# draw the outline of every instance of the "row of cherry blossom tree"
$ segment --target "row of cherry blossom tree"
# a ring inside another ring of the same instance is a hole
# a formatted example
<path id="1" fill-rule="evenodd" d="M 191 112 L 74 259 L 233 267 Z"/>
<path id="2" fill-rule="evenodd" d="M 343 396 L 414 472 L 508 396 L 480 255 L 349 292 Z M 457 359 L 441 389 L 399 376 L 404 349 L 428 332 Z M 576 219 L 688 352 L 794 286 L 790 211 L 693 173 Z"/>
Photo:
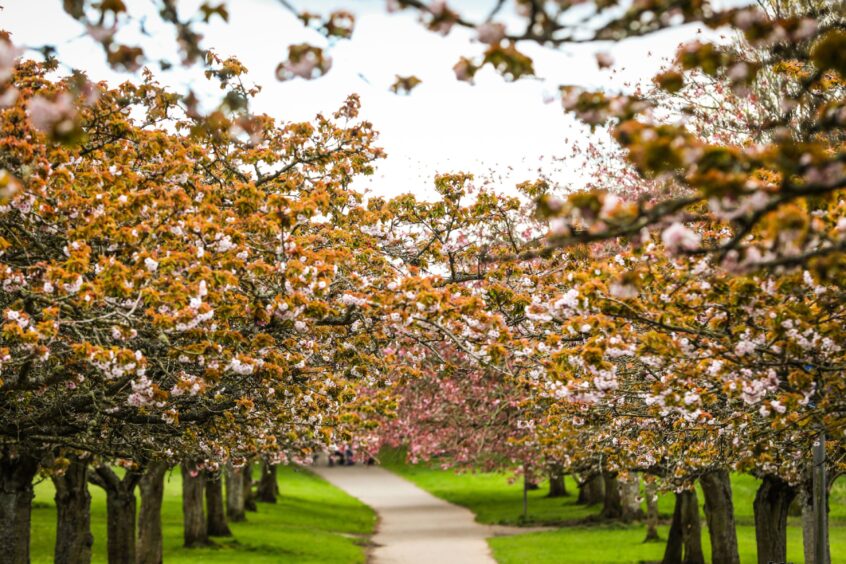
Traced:
<path id="1" fill-rule="evenodd" d="M 2 442 L 2 561 L 28 562 L 29 518 L 33 479 L 38 471 L 56 479 L 59 516 L 56 561 L 77 562 L 90 558 L 87 480 L 107 489 L 110 562 L 135 562 L 135 485 L 147 483 L 155 495 L 142 497 L 142 549 L 157 549 L 143 538 L 147 528 L 158 529 L 158 559 L 161 551 L 160 512 L 164 468 L 182 462 L 186 499 L 199 495 L 199 504 L 186 504 L 186 545 L 205 542 L 202 495 L 206 472 L 217 477 L 225 464 L 237 469 L 259 456 L 271 463 L 310 457 L 315 446 L 343 438 L 346 411 L 357 407 L 352 381 L 378 382 L 385 365 L 377 352 L 381 337 L 360 295 L 379 291 L 391 267 L 364 228 L 375 216 L 347 186 L 354 175 L 368 173 L 379 154 L 370 125 L 357 119 L 358 101 L 354 96 L 331 118 L 318 117 L 314 122 L 277 125 L 268 117 L 238 114 L 229 107 L 199 119 L 186 99 L 161 89 L 148 75 L 141 84 L 109 88 L 74 74 L 57 82 L 46 78 L 56 65 L 16 60 L 13 45 L 4 40 L 4 88 L 10 93 L 2 111 L 2 161 L 4 188 L 0 220 L 2 336 L 0 351 Z M 234 61 L 220 61 L 220 74 L 232 80 L 244 70 Z"/>
<path id="2" fill-rule="evenodd" d="M 413 457 L 436 457 L 449 464 L 494 465 L 577 474 L 589 498 L 597 475 L 605 478 L 605 516 L 623 517 L 632 473 L 678 493 L 665 562 L 703 561 L 694 481 L 702 485 L 714 562 L 739 562 L 729 473 L 749 472 L 762 480 L 754 505 L 759 562 L 785 561 L 787 509 L 797 496 L 803 511 L 806 562 L 827 562 L 827 490 L 843 468 L 843 359 L 841 262 L 843 258 L 844 127 L 846 120 L 844 89 L 844 9 L 831 3 L 781 2 L 711 14 L 702 19 L 718 26 L 730 23 L 741 33 L 736 42 L 724 47 L 698 40 L 681 46 L 674 63 L 655 78 L 655 89 L 622 96 L 563 87 L 562 103 L 594 128 L 607 128 L 622 150 L 593 163 L 599 179 L 589 189 L 563 194 L 547 181 L 522 185 L 526 198 L 508 199 L 459 175 L 439 179 L 456 190 L 443 192 L 444 208 L 431 207 L 429 219 L 409 218 L 406 228 L 424 226 L 429 272 L 437 273 L 438 311 L 417 322 L 429 335 L 415 334 L 399 352 L 420 371 L 400 381 L 400 412 L 382 436 L 389 443 L 405 437 Z M 475 297 L 483 316 L 469 314 L 457 295 Z"/>
<path id="3" fill-rule="evenodd" d="M 261 456 L 271 477 L 273 463 L 308 460 L 321 446 L 365 435 L 408 439 L 415 457 L 439 456 L 454 463 L 520 467 L 526 475 L 576 473 L 588 499 L 601 490 L 606 518 L 636 518 L 639 474 L 647 484 L 649 521 L 654 524 L 656 487 L 678 492 L 665 562 L 702 561 L 694 481 L 702 485 L 714 562 L 738 562 L 729 473 L 749 472 L 763 480 L 754 504 L 759 562 L 785 560 L 787 506 L 799 495 L 807 514 L 807 561 L 826 562 L 826 491 L 842 466 L 844 422 L 843 280 L 846 95 L 846 16 L 838 3 L 803 0 L 721 9 L 699 2 L 518 2 L 526 29 L 515 34 L 496 22 L 500 1 L 485 22 L 470 22 L 443 3 L 395 2 L 390 7 L 415 9 L 433 31 L 473 25 L 489 48 L 482 61 L 461 60 L 455 70 L 462 80 L 487 63 L 514 81 L 534 70 L 519 41 L 556 45 L 592 39 L 620 39 L 691 21 L 739 31 L 735 44 L 686 43 L 650 89 L 622 95 L 562 87 L 563 106 L 614 137 L 620 150 L 589 156 L 600 180 L 580 191 L 545 180 L 523 183 L 513 196 L 463 173 L 436 177 L 436 200 L 365 198 L 350 187 L 355 176 L 369 174 L 382 154 L 354 96 L 330 118 L 283 124 L 251 112 L 243 65 L 200 48 L 202 20 L 228 16 L 224 5 L 204 5 L 196 19 L 182 20 L 173 0 L 160 0 L 162 19 L 176 27 L 186 64 L 200 61 L 225 93 L 216 109 L 202 112 L 193 94 L 166 91 L 147 70 L 138 84 L 94 84 L 79 72 L 53 80 L 58 63 L 45 47 L 45 62 L 25 61 L 7 36 L 0 40 L 0 267 L 2 327 L 0 346 L 0 534 L 4 562 L 27 562 L 33 478 L 42 472 L 57 483 L 57 562 L 90 560 L 87 481 L 107 489 L 110 562 L 156 561 L 160 556 L 161 483 L 167 466 L 183 465 L 186 545 L 202 543 L 211 528 L 221 530 L 220 471 L 229 467 L 231 515 L 244 513 L 244 465 Z M 142 49 L 117 43 L 115 31 L 134 20 L 124 2 L 64 2 L 102 44 L 111 64 L 134 71 L 146 61 Z M 328 50 L 301 44 L 280 67 L 279 78 L 314 78 L 331 68 Z M 339 39 L 352 34 L 353 16 L 343 11 L 326 17 L 301 13 L 303 22 Z M 143 503 L 136 543 L 134 490 L 140 483 Z M 201 514 L 204 490 L 210 515 Z"/>

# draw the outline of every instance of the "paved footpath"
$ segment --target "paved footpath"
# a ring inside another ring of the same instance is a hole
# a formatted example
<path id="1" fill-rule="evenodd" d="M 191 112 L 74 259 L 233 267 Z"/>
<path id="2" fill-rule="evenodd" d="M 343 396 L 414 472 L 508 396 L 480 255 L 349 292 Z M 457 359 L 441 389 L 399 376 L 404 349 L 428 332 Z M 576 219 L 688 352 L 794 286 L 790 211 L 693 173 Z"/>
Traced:
<path id="1" fill-rule="evenodd" d="M 372 538 L 374 545 L 369 562 L 374 564 L 494 564 L 485 538 L 499 534 L 509 534 L 503 528 L 486 526 L 476 523 L 472 512 L 437 498 L 404 479 L 382 468 L 356 465 L 351 467 L 338 467 L 314 466 L 311 470 L 374 509 L 380 515 L 376 533 Z M 524 528 L 518 532 L 529 532 Z"/>

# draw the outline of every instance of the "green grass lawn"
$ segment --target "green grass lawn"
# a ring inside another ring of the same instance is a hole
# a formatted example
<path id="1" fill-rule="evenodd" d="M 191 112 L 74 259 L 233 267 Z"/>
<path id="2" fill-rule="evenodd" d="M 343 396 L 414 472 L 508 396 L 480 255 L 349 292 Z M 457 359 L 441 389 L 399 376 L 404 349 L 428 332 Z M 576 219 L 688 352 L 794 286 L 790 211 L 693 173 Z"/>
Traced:
<path id="1" fill-rule="evenodd" d="M 365 561 L 365 545 L 375 526 L 376 516 L 370 508 L 309 472 L 296 467 L 279 467 L 280 496 L 277 504 L 259 504 L 257 513 L 247 512 L 247 522 L 230 524 L 234 537 L 215 539 L 216 547 L 197 549 L 182 548 L 181 476 L 177 469 L 167 476 L 163 512 L 164 560 L 169 563 L 191 562 L 256 564 L 285 562 L 308 563 L 356 563 Z M 46 480 L 37 485 L 32 518 L 32 563 L 46 563 L 53 562 L 56 520 L 52 482 Z M 106 562 L 106 517 L 105 494 L 99 487 L 89 486 L 92 495 L 91 518 L 92 532 L 95 538 L 93 562 Z"/>
<path id="2" fill-rule="evenodd" d="M 610 524 L 574 525 L 578 521 L 598 513 L 600 508 L 576 505 L 577 484 L 568 476 L 567 487 L 572 496 L 562 499 L 546 498 L 546 483 L 537 490 L 529 492 L 528 524 L 567 524 L 554 531 L 493 538 L 489 542 L 497 561 L 503 564 L 531 563 L 633 563 L 647 561 L 660 561 L 664 547 L 663 543 L 643 543 L 646 527 L 641 524 L 626 525 Z M 493 524 L 517 524 L 521 522 L 522 508 L 522 482 L 509 483 L 509 475 L 496 473 L 460 473 L 431 466 L 403 464 L 400 453 L 383 453 L 382 461 L 384 465 L 437 496 L 470 509 L 475 513 L 479 522 Z M 733 476 L 733 486 L 739 548 L 742 563 L 755 563 L 756 559 L 752 504 L 758 481 L 749 475 Z M 842 480 L 835 484 L 831 502 L 831 545 L 833 562 L 846 562 L 846 481 Z M 791 517 L 788 535 L 788 560 L 798 563 L 803 562 L 802 535 L 798 518 Z M 660 512 L 667 517 L 672 513 L 674 500 L 672 495 L 664 495 L 659 500 Z M 710 543 L 703 519 L 702 540 L 706 558 L 710 558 Z M 666 538 L 668 525 L 660 527 L 661 538 Z M 700 506 L 703 498 L 700 491 Z"/>

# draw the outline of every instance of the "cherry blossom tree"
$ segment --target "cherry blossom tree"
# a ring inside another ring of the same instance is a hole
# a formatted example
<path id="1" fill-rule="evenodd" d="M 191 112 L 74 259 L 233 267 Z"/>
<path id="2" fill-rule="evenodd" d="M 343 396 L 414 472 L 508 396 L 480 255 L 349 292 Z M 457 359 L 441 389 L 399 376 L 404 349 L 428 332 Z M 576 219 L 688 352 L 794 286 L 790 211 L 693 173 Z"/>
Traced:
<path id="1" fill-rule="evenodd" d="M 8 74 L 6 88 L 17 96 L 3 111 L 6 190 L 2 210 L 3 358 L 3 449 L 7 503 L 3 516 L 8 561 L 26 560 L 30 482 L 40 462 L 67 478 L 66 461 L 96 454 L 98 470 L 90 476 L 116 500 L 110 516 L 124 539 L 134 539 L 134 506 L 119 512 L 117 498 L 134 497 L 135 478 L 149 462 L 178 462 L 178 456 L 217 464 L 235 456 L 305 457 L 317 445 L 331 440 L 333 424 L 351 394 L 351 383 L 381 369 L 369 304 L 351 293 L 377 285 L 386 263 L 358 226 L 367 225 L 370 213 L 348 186 L 353 175 L 369 173 L 371 161 L 380 156 L 369 124 L 357 120 L 358 101 L 353 98 L 330 119 L 319 116 L 314 123 L 276 125 L 272 120 L 226 107 L 200 120 L 192 119 L 192 101 L 167 92 L 151 81 L 109 89 L 74 75 L 58 83 L 45 78 L 51 66 L 25 62 Z M 132 560 L 132 542 L 109 538 L 117 560 Z M 120 459 L 130 472 L 120 481 L 105 463 Z M 220 61 L 230 78 L 244 70 L 234 60 Z"/>

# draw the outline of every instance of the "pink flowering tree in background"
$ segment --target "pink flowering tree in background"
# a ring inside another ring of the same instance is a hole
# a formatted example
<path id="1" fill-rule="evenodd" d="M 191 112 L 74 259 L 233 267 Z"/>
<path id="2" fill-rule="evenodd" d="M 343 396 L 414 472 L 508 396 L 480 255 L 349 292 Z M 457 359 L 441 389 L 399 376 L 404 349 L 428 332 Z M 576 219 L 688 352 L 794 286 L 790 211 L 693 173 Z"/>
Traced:
<path id="1" fill-rule="evenodd" d="M 380 443 L 395 447 L 406 446 L 408 459 L 413 462 L 435 460 L 444 467 L 479 468 L 489 470 L 521 466 L 534 457 L 518 446 L 518 441 L 531 430 L 532 424 L 524 420 L 525 411 L 520 408 L 523 400 L 515 387 L 499 375 L 488 373 L 445 342 L 437 345 L 437 357 L 415 345 L 396 352 L 398 358 L 423 358 L 422 362 L 415 362 L 416 373 L 407 377 L 399 385 L 396 417 L 387 420 L 379 429 Z"/>

